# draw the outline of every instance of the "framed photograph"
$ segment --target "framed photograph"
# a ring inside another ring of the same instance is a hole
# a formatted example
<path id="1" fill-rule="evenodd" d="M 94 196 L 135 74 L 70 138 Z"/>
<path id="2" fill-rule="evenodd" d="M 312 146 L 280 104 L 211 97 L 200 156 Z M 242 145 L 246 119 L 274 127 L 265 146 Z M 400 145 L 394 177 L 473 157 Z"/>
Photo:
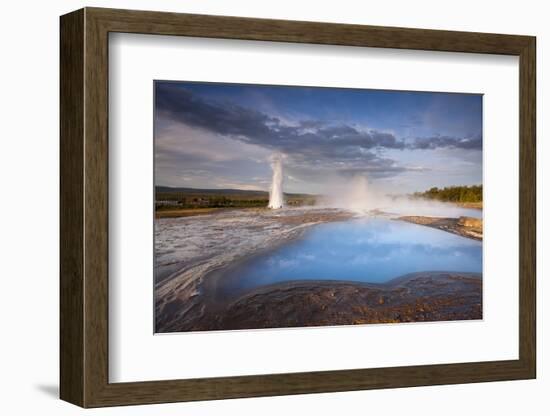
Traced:
<path id="1" fill-rule="evenodd" d="M 525 379 L 536 377 L 535 290 L 536 201 L 535 182 L 535 37 L 91 8 L 84 8 L 61 17 L 61 381 L 60 398 L 83 407 L 92 407 Z"/>

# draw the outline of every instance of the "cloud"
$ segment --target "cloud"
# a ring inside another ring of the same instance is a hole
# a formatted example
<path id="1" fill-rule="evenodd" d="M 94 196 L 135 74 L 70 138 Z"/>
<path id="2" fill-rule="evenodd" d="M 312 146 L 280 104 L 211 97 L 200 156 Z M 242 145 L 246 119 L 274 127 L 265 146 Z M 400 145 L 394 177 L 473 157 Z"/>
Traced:
<path id="1" fill-rule="evenodd" d="M 408 145 L 407 148 L 412 149 L 421 149 L 425 150 L 427 149 L 452 148 L 470 150 L 482 150 L 482 140 L 481 135 L 476 135 L 478 136 L 464 138 L 445 136 L 437 136 L 425 138 L 418 138 Z"/>
<path id="2" fill-rule="evenodd" d="M 351 148 L 373 149 L 378 147 L 400 149 L 405 148 L 405 143 L 396 139 L 392 134 L 373 130 L 363 131 L 347 124 L 328 125 L 318 120 L 302 120 L 295 126 L 281 121 L 278 117 L 273 117 L 252 109 L 244 108 L 231 103 L 209 102 L 178 86 L 159 83 L 156 92 L 156 107 L 160 115 L 185 124 L 205 129 L 220 134 L 237 138 L 243 141 L 268 147 L 289 154 L 303 153 L 308 155 L 329 156 L 339 155 L 345 157 Z"/>
<path id="3" fill-rule="evenodd" d="M 419 171 L 423 168 L 400 165 L 394 160 L 384 156 L 385 151 L 406 151 L 448 149 L 481 150 L 482 144 L 481 136 L 469 137 L 436 136 L 416 138 L 404 140 L 396 137 L 393 133 L 371 129 L 344 123 L 328 123 L 322 120 L 310 119 L 289 123 L 279 117 L 270 115 L 252 108 L 246 108 L 231 102 L 208 100 L 198 96 L 179 84 L 160 82 L 156 84 L 155 99 L 157 122 L 177 124 L 183 129 L 200 129 L 214 136 L 235 140 L 251 145 L 286 154 L 288 158 L 288 164 L 296 170 L 330 169 L 346 176 L 366 173 L 373 177 L 383 177 L 394 176 L 407 171 Z M 216 147 L 203 150 L 196 149 L 195 155 L 205 156 L 209 153 L 216 152 Z M 163 154 L 167 156 L 169 149 L 162 147 Z M 188 159 L 182 155 L 182 159 Z"/>

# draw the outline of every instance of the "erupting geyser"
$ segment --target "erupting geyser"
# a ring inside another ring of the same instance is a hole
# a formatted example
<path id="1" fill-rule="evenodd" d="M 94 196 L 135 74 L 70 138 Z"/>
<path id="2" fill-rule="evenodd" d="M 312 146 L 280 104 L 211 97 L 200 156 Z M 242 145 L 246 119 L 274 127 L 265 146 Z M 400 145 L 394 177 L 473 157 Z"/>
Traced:
<path id="1" fill-rule="evenodd" d="M 270 197 L 268 207 L 272 209 L 279 209 L 283 207 L 283 196 L 282 183 L 283 179 L 282 164 L 282 156 L 279 154 L 274 154 L 271 159 L 271 165 L 273 173 L 272 177 L 272 181 L 270 189 Z"/>

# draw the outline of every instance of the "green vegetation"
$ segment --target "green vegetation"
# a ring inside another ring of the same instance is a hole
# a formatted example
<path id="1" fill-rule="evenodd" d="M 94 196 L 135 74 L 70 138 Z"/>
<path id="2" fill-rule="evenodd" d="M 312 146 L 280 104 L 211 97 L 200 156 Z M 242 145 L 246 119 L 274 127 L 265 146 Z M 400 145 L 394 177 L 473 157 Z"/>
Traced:
<path id="1" fill-rule="evenodd" d="M 213 208 L 244 208 L 265 207 L 268 205 L 269 193 L 264 191 L 238 190 L 234 189 L 222 189 L 218 190 L 210 189 L 177 188 L 157 187 L 155 194 L 155 207 L 156 211 L 166 211 Z M 288 194 L 284 194 L 286 204 L 292 206 L 315 205 L 315 196 L 306 194 Z"/>
<path id="2" fill-rule="evenodd" d="M 434 187 L 424 192 L 416 192 L 412 195 L 415 197 L 430 199 L 446 202 L 471 203 L 478 202 L 482 202 L 483 198 L 483 194 L 482 185 L 475 185 L 471 186 L 454 186 L 442 188 Z"/>
<path id="3" fill-rule="evenodd" d="M 187 209 L 196 208 L 217 208 L 240 207 L 254 207 L 267 206 L 268 198 L 252 198 L 248 196 L 238 195 L 232 195 L 230 198 L 224 195 L 208 194 L 194 194 L 188 195 L 177 193 L 157 193 L 156 200 L 156 209 L 172 209 L 178 207 Z"/>

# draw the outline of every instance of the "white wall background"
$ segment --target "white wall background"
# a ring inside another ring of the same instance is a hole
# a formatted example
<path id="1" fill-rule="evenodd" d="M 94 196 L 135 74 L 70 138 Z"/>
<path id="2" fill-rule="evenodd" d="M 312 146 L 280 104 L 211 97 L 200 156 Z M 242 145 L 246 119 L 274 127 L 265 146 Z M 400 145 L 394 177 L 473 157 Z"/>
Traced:
<path id="1" fill-rule="evenodd" d="M 0 185 L 3 192 L 0 207 L 0 311 L 1 326 L 0 359 L 0 408 L 3 414 L 46 414 L 65 415 L 78 414 L 83 410 L 58 400 L 58 91 L 59 84 L 58 16 L 83 6 L 94 6 L 304 20 L 537 35 L 538 39 L 538 214 L 538 267 L 539 360 L 537 380 L 330 394 L 324 394 L 92 410 L 87 414 L 118 415 L 170 415 L 255 414 L 270 415 L 312 413 L 319 415 L 380 413 L 417 415 L 514 414 L 544 415 L 549 411 L 550 363 L 544 354 L 549 332 L 543 330 L 548 310 L 542 303 L 550 299 L 549 286 L 544 282 L 545 264 L 543 247 L 550 234 L 549 224 L 542 217 L 542 211 L 550 209 L 547 193 L 542 191 L 550 170 L 542 165 L 550 162 L 550 146 L 543 139 L 545 105 L 550 99 L 547 59 L 550 55 L 550 29 L 544 2 L 533 0 L 513 1 L 476 1 L 446 2 L 423 0 L 410 1 L 360 2 L 351 0 L 303 2 L 284 0 L 264 2 L 240 0 L 222 2 L 213 0 L 160 0 L 82 1 L 54 0 L 47 2 L 20 1 L 3 4 L 0 20 L 2 59 L 0 66 L 0 129 L 2 136 L 0 155 Z"/>

